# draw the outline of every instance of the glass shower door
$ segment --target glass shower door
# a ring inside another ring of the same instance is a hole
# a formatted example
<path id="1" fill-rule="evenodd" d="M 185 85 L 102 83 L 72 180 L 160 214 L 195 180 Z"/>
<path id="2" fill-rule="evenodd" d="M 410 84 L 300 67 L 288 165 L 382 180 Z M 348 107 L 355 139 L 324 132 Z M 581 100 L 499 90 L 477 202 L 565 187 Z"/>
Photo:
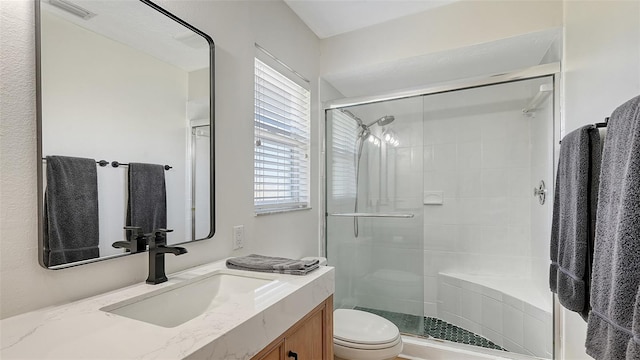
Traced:
<path id="1" fill-rule="evenodd" d="M 422 98 L 411 98 L 327 111 L 327 205 L 326 233 L 327 239 L 327 252 L 329 264 L 336 267 L 336 285 L 335 302 L 337 308 L 354 308 L 379 314 L 395 323 L 403 333 L 423 334 L 424 293 L 423 266 L 423 189 Z"/>

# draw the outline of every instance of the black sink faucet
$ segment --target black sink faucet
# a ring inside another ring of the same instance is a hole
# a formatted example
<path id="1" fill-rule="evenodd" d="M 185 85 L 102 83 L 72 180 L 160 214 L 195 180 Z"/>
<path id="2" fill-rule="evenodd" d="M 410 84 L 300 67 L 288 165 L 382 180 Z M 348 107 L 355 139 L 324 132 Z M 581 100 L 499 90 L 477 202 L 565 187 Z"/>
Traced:
<path id="1" fill-rule="evenodd" d="M 151 284 L 159 284 L 167 281 L 168 279 L 165 273 L 165 264 L 164 253 L 170 253 L 175 255 L 179 255 L 187 253 L 186 249 L 182 247 L 170 247 L 166 245 L 166 233 L 174 231 L 167 229 L 155 229 L 149 241 L 149 274 L 146 283 Z"/>
<path id="2" fill-rule="evenodd" d="M 129 226 L 125 226 L 124 229 L 132 232 L 129 241 L 117 241 L 112 243 L 112 247 L 117 248 L 123 248 L 132 253 L 143 252 L 146 250 L 147 240 L 147 235 L 143 234 L 141 227 Z"/>

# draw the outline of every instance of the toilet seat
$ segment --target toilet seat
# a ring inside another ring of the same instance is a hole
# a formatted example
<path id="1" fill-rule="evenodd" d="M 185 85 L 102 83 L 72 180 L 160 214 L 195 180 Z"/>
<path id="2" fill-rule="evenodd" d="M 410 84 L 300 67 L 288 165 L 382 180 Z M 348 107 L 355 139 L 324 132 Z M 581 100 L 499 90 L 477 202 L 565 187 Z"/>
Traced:
<path id="1" fill-rule="evenodd" d="M 344 309 L 338 309 L 334 311 L 334 338 L 343 341 L 354 344 L 373 345 L 393 343 L 399 336 L 399 330 L 393 323 L 386 319 L 374 314 L 358 310 Z"/>
<path id="2" fill-rule="evenodd" d="M 335 356 L 340 359 L 361 360 L 374 360 L 393 359 L 402 351 L 403 345 L 401 337 L 398 329 L 393 323 L 377 315 L 363 311 L 346 309 L 338 309 L 334 311 L 334 335 L 333 339 Z"/>

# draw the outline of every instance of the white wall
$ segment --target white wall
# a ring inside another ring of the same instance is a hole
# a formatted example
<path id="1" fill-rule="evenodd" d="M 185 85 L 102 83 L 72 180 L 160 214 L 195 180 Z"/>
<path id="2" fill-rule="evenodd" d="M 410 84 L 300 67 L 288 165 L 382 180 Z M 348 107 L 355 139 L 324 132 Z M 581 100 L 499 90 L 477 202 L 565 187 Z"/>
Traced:
<path id="1" fill-rule="evenodd" d="M 565 33 L 563 57 L 564 68 L 563 119 L 566 133 L 584 125 L 602 121 L 607 116 L 618 106 L 640 93 L 640 2 L 634 1 L 564 1 L 564 15 Z M 563 349 L 559 355 L 560 359 L 581 359 L 590 358 L 585 354 L 584 347 L 586 332 L 586 324 L 579 315 L 562 309 L 561 314 L 563 324 L 561 330 Z"/>
<path id="2" fill-rule="evenodd" d="M 317 134 L 319 123 L 317 97 L 312 97 L 312 144 L 311 205 L 313 210 L 259 217 L 253 217 L 253 61 L 256 42 L 311 80 L 311 91 L 317 91 L 319 40 L 283 2 L 263 1 L 258 2 L 212 1 L 160 1 L 160 5 L 207 33 L 216 41 L 216 234 L 213 239 L 186 245 L 189 251 L 186 255 L 167 258 L 167 271 L 171 272 L 230 256 L 252 252 L 293 257 L 316 255 L 318 251 L 318 198 L 319 138 Z M 36 159 L 34 5 L 31 0 L 0 1 L 1 58 L 0 67 L 1 128 L 0 157 L 2 164 L 0 175 L 1 214 L 0 227 L 0 317 L 4 318 L 46 306 L 64 303 L 142 281 L 147 277 L 147 254 L 139 254 L 63 270 L 52 271 L 41 268 L 37 263 L 36 168 L 41 163 Z M 245 224 L 246 246 L 242 251 L 231 251 L 231 229 L 236 224 Z"/>
<path id="3" fill-rule="evenodd" d="M 321 75 L 355 70 L 374 64 L 409 58 L 431 53 L 460 48 L 562 26 L 562 4 L 560 0 L 542 1 L 526 1 L 462 1 L 384 23 L 325 39 L 321 42 L 322 50 Z"/>

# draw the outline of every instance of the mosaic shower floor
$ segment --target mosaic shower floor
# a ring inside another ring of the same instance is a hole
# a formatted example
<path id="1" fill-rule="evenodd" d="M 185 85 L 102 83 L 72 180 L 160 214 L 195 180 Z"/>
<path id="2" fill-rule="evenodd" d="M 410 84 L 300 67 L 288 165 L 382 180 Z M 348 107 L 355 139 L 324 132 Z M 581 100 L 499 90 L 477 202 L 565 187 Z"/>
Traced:
<path id="1" fill-rule="evenodd" d="M 430 337 L 466 344 L 505 351 L 506 350 L 487 339 L 470 331 L 464 329 L 439 319 L 431 317 L 423 317 L 412 315 L 360 307 L 356 307 L 355 309 L 369 312 L 384 317 L 399 327 L 400 332 L 419 336 Z"/>

